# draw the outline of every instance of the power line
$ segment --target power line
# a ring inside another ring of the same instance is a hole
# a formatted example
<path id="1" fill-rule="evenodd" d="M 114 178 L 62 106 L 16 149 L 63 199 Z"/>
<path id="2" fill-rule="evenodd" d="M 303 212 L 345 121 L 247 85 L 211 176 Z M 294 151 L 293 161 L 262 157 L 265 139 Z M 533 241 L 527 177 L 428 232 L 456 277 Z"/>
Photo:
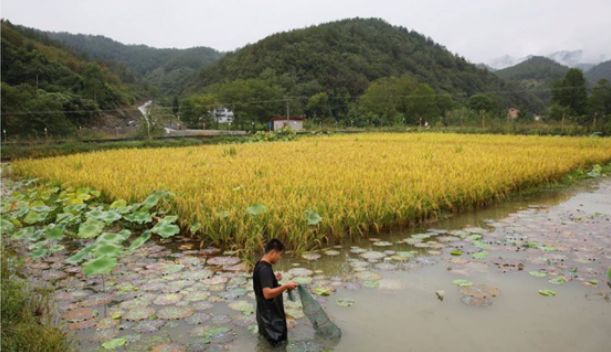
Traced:
<path id="1" fill-rule="evenodd" d="M 386 97 L 393 98 L 418 99 L 443 96 L 445 94 L 451 97 L 460 98 L 465 98 L 477 94 L 512 94 L 519 93 L 546 92 L 575 89 L 580 87 L 559 87 L 557 88 L 521 89 L 501 90 L 495 90 L 481 91 L 470 95 L 465 92 L 457 92 L 452 94 L 446 93 L 416 94 L 397 94 L 386 95 Z M 75 113 L 92 113 L 119 112 L 140 111 L 139 108 L 117 108 L 114 109 L 78 110 L 42 110 L 24 111 L 2 112 L 2 115 L 25 115 L 36 114 Z M 303 96 L 288 96 L 283 98 L 260 100 L 252 100 L 232 102 L 219 102 L 219 106 L 230 106 L 269 103 L 285 102 L 299 100 L 305 100 L 310 97 L 301 95 Z M 342 95 L 338 95 L 330 94 L 330 96 L 341 100 L 356 101 L 362 95 L 352 95 L 348 94 Z M 158 106 L 156 110 L 172 110 L 174 107 Z M 336 102 L 338 107 L 341 102 Z"/>

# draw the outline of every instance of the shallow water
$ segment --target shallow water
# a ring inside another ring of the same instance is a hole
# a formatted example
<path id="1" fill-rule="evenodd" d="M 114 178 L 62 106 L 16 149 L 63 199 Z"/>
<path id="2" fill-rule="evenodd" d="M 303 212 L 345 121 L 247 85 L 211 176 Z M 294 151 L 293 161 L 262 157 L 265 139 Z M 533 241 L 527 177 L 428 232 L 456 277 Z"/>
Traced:
<path id="1" fill-rule="evenodd" d="M 296 318 L 290 320 L 289 351 L 318 351 L 326 347 L 338 351 L 464 351 L 483 350 L 506 351 L 605 351 L 611 342 L 611 291 L 607 285 L 607 269 L 611 267 L 611 179 L 607 178 L 562 190 L 551 190 L 502 202 L 484 209 L 454 216 L 417 228 L 381 235 L 379 239 L 364 239 L 332 249 L 337 253 L 320 251 L 320 260 L 286 257 L 278 268 L 286 278 L 310 282 L 309 289 L 322 288 L 331 294 L 319 298 L 330 317 L 344 331 L 341 341 L 325 341 L 317 337 L 307 319 L 301 316 L 298 305 L 287 302 L 287 314 Z M 185 238 L 177 247 L 183 250 L 149 244 L 121 262 L 120 267 L 106 280 L 84 278 L 76 268 L 63 265 L 64 256 L 59 254 L 43 262 L 28 262 L 32 279 L 40 283 L 54 282 L 59 312 L 79 351 L 102 350 L 101 344 L 114 338 L 126 338 L 126 344 L 116 350 L 135 351 L 204 351 L 221 350 L 244 351 L 269 351 L 253 332 L 252 295 L 248 272 L 235 271 L 235 257 L 218 264 L 211 258 L 218 253 L 189 249 L 193 245 Z M 473 286 L 462 289 L 452 282 L 457 279 L 469 280 Z M 553 289 L 557 296 L 545 297 L 537 292 L 541 289 Z M 337 299 L 352 299 L 354 304 L 348 307 L 337 305 Z M 531 276 L 529 270 L 545 273 L 545 277 Z M 374 251 L 365 254 L 379 259 L 365 260 L 362 251 Z M 444 290 L 443 301 L 435 295 L 438 290 Z M 296 272 L 293 268 L 306 268 L 313 272 Z"/>

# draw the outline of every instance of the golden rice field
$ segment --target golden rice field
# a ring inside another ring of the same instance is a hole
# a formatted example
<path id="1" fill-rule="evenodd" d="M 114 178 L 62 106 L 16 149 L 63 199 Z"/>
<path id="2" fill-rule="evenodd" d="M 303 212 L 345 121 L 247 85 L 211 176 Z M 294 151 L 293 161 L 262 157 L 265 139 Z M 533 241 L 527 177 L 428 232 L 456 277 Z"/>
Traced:
<path id="1" fill-rule="evenodd" d="M 238 248 L 257 248 L 265 237 L 275 236 L 283 239 L 296 249 L 304 249 L 336 242 L 345 236 L 353 236 L 376 231 L 387 225 L 406 224 L 434 215 L 440 211 L 454 211 L 503 197 L 513 190 L 555 179 L 578 167 L 611 161 L 611 140 L 603 138 L 438 134 L 395 134 L 373 133 L 302 138 L 297 141 L 152 149 L 126 149 L 14 162 L 15 174 L 59 181 L 65 184 L 94 186 L 113 199 L 142 199 L 154 190 L 167 189 L 175 194 L 174 205 L 185 227 L 198 222 L 202 225 L 198 232 L 210 243 L 234 245 Z M 253 216 L 246 208 L 259 203 L 266 207 L 266 212 Z M 308 225 L 306 214 L 318 213 L 323 219 L 316 225 Z"/>

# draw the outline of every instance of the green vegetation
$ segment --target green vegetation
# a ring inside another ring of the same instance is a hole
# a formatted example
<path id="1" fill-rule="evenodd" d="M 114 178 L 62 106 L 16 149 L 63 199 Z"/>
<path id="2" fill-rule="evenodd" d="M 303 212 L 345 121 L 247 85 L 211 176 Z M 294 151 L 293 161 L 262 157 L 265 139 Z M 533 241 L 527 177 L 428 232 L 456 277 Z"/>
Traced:
<path id="1" fill-rule="evenodd" d="M 106 37 L 97 35 L 72 34 L 64 32 L 45 32 L 50 38 L 59 42 L 76 52 L 98 61 L 108 64 L 120 65 L 126 69 L 126 74 L 133 75 L 134 79 L 145 85 L 152 93 L 167 96 L 179 95 L 190 78 L 195 75 L 203 68 L 222 58 L 222 53 L 207 47 L 196 47 L 185 49 L 166 48 L 162 49 L 155 48 L 144 45 L 126 45 Z"/>
<path id="2" fill-rule="evenodd" d="M 448 95 L 460 102 L 474 94 L 485 92 L 495 92 L 504 105 L 515 105 L 524 110 L 539 110 L 536 97 L 518 90 L 516 86 L 509 85 L 493 74 L 477 67 L 420 34 L 401 27 L 395 27 L 379 19 L 364 19 L 356 18 L 329 23 L 272 35 L 258 42 L 226 55 L 215 64 L 205 69 L 192 85 L 191 91 L 195 93 L 201 91 L 215 94 L 219 85 L 234 92 L 231 97 L 241 97 L 240 102 L 257 102 L 251 104 L 265 104 L 265 113 L 255 116 L 259 119 L 268 118 L 286 106 L 280 100 L 285 97 L 292 113 L 324 114 L 337 120 L 348 120 L 349 112 L 355 108 L 355 102 L 367 89 L 372 81 L 385 77 L 400 77 L 408 75 L 418 82 L 428 84 L 435 95 Z M 274 94 L 265 95 L 265 100 L 247 95 L 250 87 L 263 85 L 273 88 Z M 250 113 L 243 113 L 241 107 L 235 107 L 236 118 L 252 118 Z M 220 103 L 227 105 L 235 103 L 219 92 L 217 96 Z M 313 97 L 321 98 L 318 102 Z"/>
<path id="3" fill-rule="evenodd" d="M 2 160 L 12 160 L 26 158 L 35 158 L 55 156 L 95 151 L 99 150 L 133 148 L 149 148 L 172 147 L 227 143 L 240 143 L 247 139 L 242 136 L 212 136 L 214 137 L 196 138 L 185 137 L 183 138 L 168 138 L 148 140 L 113 141 L 85 142 L 76 140 L 62 141 L 43 143 L 29 143 L 2 144 Z"/>
<path id="4" fill-rule="evenodd" d="M 93 123 L 104 110 L 115 109 L 134 103 L 134 93 L 121 81 L 117 75 L 101 65 L 76 56 L 52 41 L 36 32 L 23 27 L 15 26 L 5 20 L 1 22 L 2 77 L 1 88 L 2 103 L 1 108 L 2 115 L 1 130 L 10 135 L 40 136 L 72 134 L 78 127 Z"/>
<path id="5" fill-rule="evenodd" d="M 554 82 L 563 78 L 569 68 L 554 61 L 548 58 L 539 56 L 533 56 L 525 61 L 513 66 L 493 72 L 509 82 L 514 82 L 524 89 L 530 90 L 545 103 L 549 103 L 551 99 L 551 89 Z"/>
<path id="6" fill-rule="evenodd" d="M 607 81 L 611 81 L 611 60 L 608 60 L 597 65 L 591 68 L 584 73 L 589 83 L 593 83 L 597 82 L 602 79 L 606 79 Z"/>
<path id="7" fill-rule="evenodd" d="M 29 285 L 22 271 L 22 260 L 5 248 L 5 240 L 3 237 L 1 253 L 2 260 L 1 269 L 1 321 L 2 325 L 1 336 L 1 351 L 12 352 L 30 351 L 35 352 L 64 352 L 70 350 L 70 344 L 63 332 L 55 325 L 50 313 L 50 291 Z M 2 229 L 3 233 L 7 230 L 3 221 Z"/>

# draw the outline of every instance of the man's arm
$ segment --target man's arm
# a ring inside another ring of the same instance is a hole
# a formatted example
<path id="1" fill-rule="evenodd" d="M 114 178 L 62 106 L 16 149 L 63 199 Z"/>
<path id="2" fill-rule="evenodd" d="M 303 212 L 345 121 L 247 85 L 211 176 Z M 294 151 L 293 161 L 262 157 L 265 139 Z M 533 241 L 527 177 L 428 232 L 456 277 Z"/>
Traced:
<path id="1" fill-rule="evenodd" d="M 297 287 L 297 283 L 290 281 L 280 286 L 275 288 L 265 287 L 262 289 L 263 295 L 266 300 L 272 299 L 280 295 L 285 291 L 287 290 L 291 290 Z"/>

